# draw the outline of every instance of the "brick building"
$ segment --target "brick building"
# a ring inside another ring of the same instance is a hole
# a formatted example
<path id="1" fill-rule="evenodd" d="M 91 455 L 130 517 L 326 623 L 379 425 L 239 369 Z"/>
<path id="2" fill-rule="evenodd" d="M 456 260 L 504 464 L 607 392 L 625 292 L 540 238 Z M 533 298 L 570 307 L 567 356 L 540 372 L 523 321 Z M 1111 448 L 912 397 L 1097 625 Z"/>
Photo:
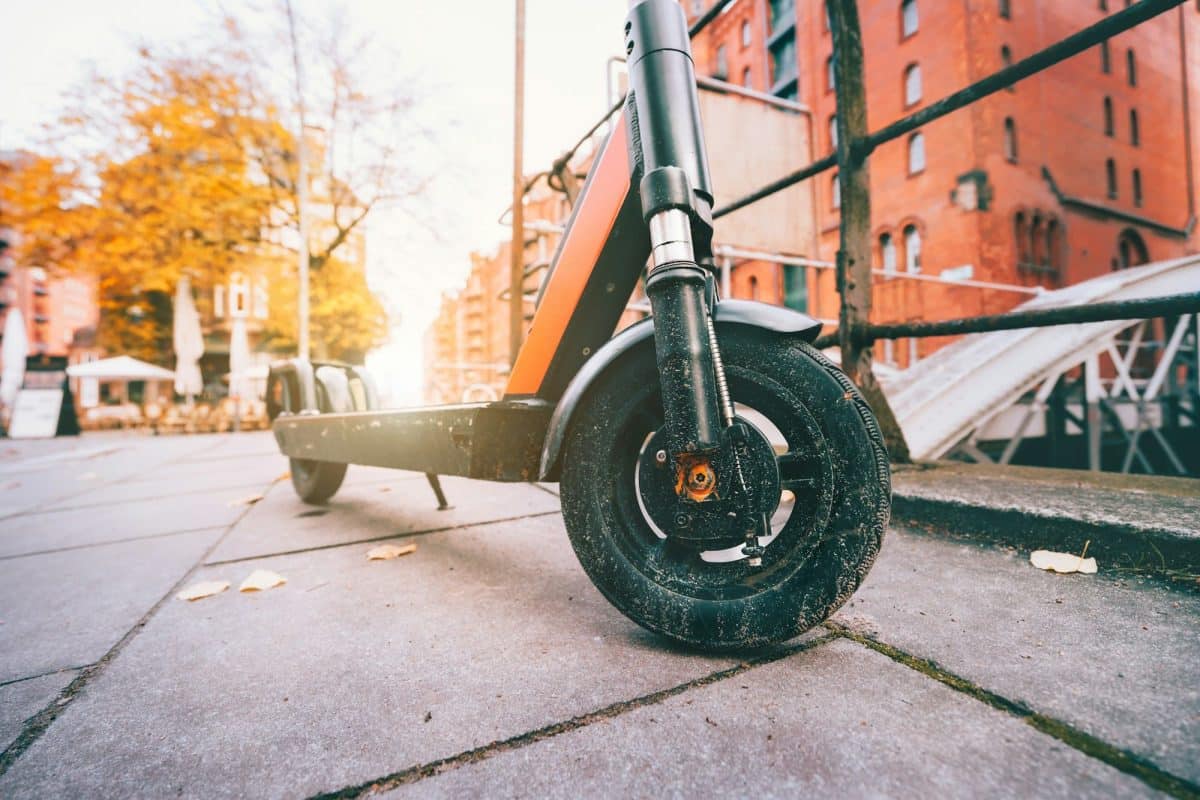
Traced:
<path id="1" fill-rule="evenodd" d="M 491 254 L 472 252 L 470 271 L 463 289 L 444 293 L 439 312 L 424 338 L 424 399 L 434 404 L 500 398 L 507 382 L 510 362 L 509 297 L 511 266 L 511 242 L 504 242 Z M 542 177 L 529 192 L 524 209 L 526 228 L 525 244 L 526 284 L 524 307 L 526 322 L 532 318 L 537 290 L 561 237 L 559 230 L 566 222 L 570 209 L 564 195 L 551 189 Z"/>
<path id="2" fill-rule="evenodd" d="M 1004 311 L 1029 296 L 1018 292 L 907 279 L 912 274 L 1054 288 L 1135 264 L 1198 252 L 1196 197 L 1200 170 L 1200 4 L 1190 2 L 874 152 L 869 163 L 876 268 L 897 274 L 876 276 L 875 321 L 943 318 Z M 1129 3 L 1112 0 L 892 0 L 860 3 L 869 125 L 872 131 L 1065 37 Z M 698 71 L 804 104 L 812 116 L 816 158 L 832 150 L 836 138 L 831 38 L 821 0 L 738 0 L 717 18 L 693 42 Z M 746 261 L 734 268 L 733 294 L 806 307 L 817 316 L 835 316 L 837 302 L 832 271 L 789 267 L 781 281 L 778 266 Z M 799 253 L 832 262 L 838 243 L 838 195 L 833 172 L 815 178 L 817 253 Z M 940 345 L 937 340 L 884 344 L 876 357 L 902 365 Z M 706 0 L 682 0 L 691 21 L 711 4 Z"/>

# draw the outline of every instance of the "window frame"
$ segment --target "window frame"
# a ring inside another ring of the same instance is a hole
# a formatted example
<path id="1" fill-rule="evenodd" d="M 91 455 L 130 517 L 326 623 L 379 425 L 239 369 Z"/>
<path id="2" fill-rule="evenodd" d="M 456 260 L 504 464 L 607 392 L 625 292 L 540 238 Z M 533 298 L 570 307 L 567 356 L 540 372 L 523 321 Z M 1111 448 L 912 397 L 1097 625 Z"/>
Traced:
<path id="1" fill-rule="evenodd" d="M 924 173 L 927 167 L 927 152 L 925 136 L 923 131 L 919 130 L 911 134 L 906 141 L 906 159 L 908 171 L 908 175 L 911 177 Z M 919 147 L 920 159 L 920 166 L 914 169 L 914 147 Z"/>
<path id="2" fill-rule="evenodd" d="M 1116 200 L 1119 196 L 1119 190 L 1115 160 L 1109 156 L 1105 163 L 1106 187 L 1106 195 L 1109 200 Z"/>
<path id="3" fill-rule="evenodd" d="M 923 99 L 923 75 L 919 62 L 912 62 L 905 67 L 902 74 L 902 85 L 904 108 L 910 108 L 921 103 Z M 915 97 L 910 97 L 911 84 L 915 75 L 916 88 Z"/>
<path id="4" fill-rule="evenodd" d="M 1115 121 L 1114 108 L 1111 96 L 1106 95 L 1103 99 L 1103 127 L 1105 136 L 1112 138 L 1115 136 Z"/>
<path id="5" fill-rule="evenodd" d="M 900 4 L 900 41 L 906 40 L 917 34 L 920 30 L 920 24 L 918 0 L 902 0 Z M 909 31 L 908 24 L 909 21 L 907 12 L 911 9 L 912 13 L 912 29 Z"/>
<path id="6" fill-rule="evenodd" d="M 1004 119 L 1003 128 L 1003 137 L 1004 154 L 1007 161 L 1014 164 L 1018 163 L 1019 155 L 1018 135 L 1014 116 L 1009 116 Z"/>

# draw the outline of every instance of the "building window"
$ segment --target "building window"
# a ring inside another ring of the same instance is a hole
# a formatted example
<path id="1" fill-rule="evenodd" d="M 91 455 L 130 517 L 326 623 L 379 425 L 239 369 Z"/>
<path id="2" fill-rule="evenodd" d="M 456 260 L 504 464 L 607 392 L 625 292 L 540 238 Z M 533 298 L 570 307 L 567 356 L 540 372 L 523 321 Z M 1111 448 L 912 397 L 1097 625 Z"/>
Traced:
<path id="1" fill-rule="evenodd" d="M 1104 129 L 1105 135 L 1111 137 L 1114 135 L 1114 121 L 1113 104 L 1111 98 L 1106 96 L 1103 101 Z"/>
<path id="2" fill-rule="evenodd" d="M 716 65 L 714 77 L 725 81 L 728 77 L 728 63 L 726 45 L 720 45 L 716 52 Z"/>
<path id="3" fill-rule="evenodd" d="M 829 118 L 828 125 L 830 148 L 831 152 L 837 149 L 838 143 L 837 116 L 832 114 Z"/>
<path id="4" fill-rule="evenodd" d="M 831 207 L 834 209 L 840 209 L 841 202 L 840 183 L 837 172 L 836 174 L 835 172 L 831 180 Z"/>
<path id="5" fill-rule="evenodd" d="M 1099 0 L 1099 10 L 1102 12 L 1108 12 L 1108 7 L 1107 0 Z"/>
<path id="6" fill-rule="evenodd" d="M 1011 19 L 1011 7 L 1010 0 L 999 0 L 998 8 L 1000 17 L 1004 19 Z"/>
<path id="7" fill-rule="evenodd" d="M 759 300 L 759 289 L 757 276 L 750 276 L 748 281 L 750 298 L 752 300 Z"/>
<path id="8" fill-rule="evenodd" d="M 1016 163 L 1018 158 L 1017 133 L 1014 118 L 1009 117 L 1004 120 L 1004 150 L 1006 159 L 1010 162 Z"/>
<path id="9" fill-rule="evenodd" d="M 250 283 L 241 272 L 236 272 L 230 275 L 228 297 L 228 315 L 233 318 L 245 318 L 249 315 L 250 297 Z"/>
<path id="10" fill-rule="evenodd" d="M 1111 57 L 1110 46 L 1108 40 L 1103 40 L 1100 44 L 1101 68 L 1103 73 L 1107 74 L 1111 73 Z"/>
<path id="11" fill-rule="evenodd" d="M 1137 80 L 1136 57 L 1132 48 L 1127 50 L 1126 59 L 1128 85 L 1137 87 Z"/>
<path id="12" fill-rule="evenodd" d="M 795 310 L 802 312 L 808 312 L 807 269 L 793 266 L 783 266 L 784 286 L 784 305 Z"/>
<path id="13" fill-rule="evenodd" d="M 913 35 L 918 31 L 919 27 L 918 9 L 916 0 L 903 0 L 901 7 L 902 38 L 906 38 Z"/>
<path id="14" fill-rule="evenodd" d="M 753 89 L 752 72 L 750 67 L 745 67 L 743 71 L 742 82 L 744 87 L 748 89 Z"/>
<path id="15" fill-rule="evenodd" d="M 1138 207 L 1142 207 L 1143 201 L 1142 186 L 1140 169 L 1135 168 L 1132 172 L 1132 188 L 1134 205 Z"/>
<path id="16" fill-rule="evenodd" d="M 795 0 L 769 0 L 770 33 L 768 39 L 769 71 L 768 90 L 777 97 L 795 100 L 798 96 L 798 63 L 795 32 L 796 20 Z"/>
<path id="17" fill-rule="evenodd" d="M 915 225 L 910 224 L 904 228 L 905 268 L 907 272 L 913 274 L 920 273 L 921 269 L 920 259 L 922 242 L 920 233 Z"/>
<path id="18" fill-rule="evenodd" d="M 750 21 L 746 20 L 742 22 L 741 31 L 741 40 L 743 49 L 744 48 L 751 46 L 752 36 Z"/>
<path id="19" fill-rule="evenodd" d="M 922 83 L 921 70 L 919 64 L 911 64 L 906 69 L 904 73 L 904 89 L 905 105 L 908 106 L 920 102 L 922 95 Z"/>
<path id="20" fill-rule="evenodd" d="M 1003 68 L 1007 68 L 1013 65 L 1013 59 L 1011 49 L 1006 45 L 1002 45 L 1000 52 L 1001 59 Z M 1009 92 L 1015 92 L 1015 84 L 1010 84 L 1004 88 Z"/>
<path id="21" fill-rule="evenodd" d="M 1113 199 L 1117 198 L 1118 194 L 1117 187 L 1117 180 L 1115 163 L 1113 159 L 1108 158 L 1105 166 L 1107 186 L 1107 194 L 1108 198 Z"/>
<path id="22" fill-rule="evenodd" d="M 1043 223 L 1043 219 L 1040 213 L 1034 212 L 1032 219 L 1031 233 L 1030 237 L 1031 241 L 1031 263 L 1035 265 L 1041 265 L 1045 264 L 1045 244 Z"/>
<path id="23" fill-rule="evenodd" d="M 836 80 L 834 62 L 833 56 L 832 55 L 827 58 L 826 66 L 827 80 L 827 90 L 834 90 L 836 86 Z"/>
<path id="24" fill-rule="evenodd" d="M 1140 144 L 1140 134 L 1138 113 L 1137 113 L 1136 109 L 1131 109 L 1129 119 L 1131 144 L 1138 147 Z"/>
<path id="25" fill-rule="evenodd" d="M 925 141 L 923 133 L 918 132 L 912 135 L 908 141 L 908 170 L 910 175 L 920 173 L 925 169 L 926 161 Z"/>
<path id="26" fill-rule="evenodd" d="M 1029 246 L 1029 232 L 1026 218 L 1024 212 L 1017 212 L 1014 221 L 1014 230 L 1017 262 L 1019 266 L 1028 264 L 1030 259 Z"/>
<path id="27" fill-rule="evenodd" d="M 897 268 L 897 256 L 895 244 L 891 233 L 885 233 L 880 236 L 879 241 L 881 261 L 882 268 L 885 273 L 894 274 Z"/>
<path id="28" fill-rule="evenodd" d="M 1062 248 L 1060 240 L 1061 238 L 1061 227 L 1059 223 L 1056 219 L 1052 219 L 1047 223 L 1046 234 L 1046 258 L 1045 265 L 1053 268 L 1057 271 L 1061 265 L 1061 256 Z"/>

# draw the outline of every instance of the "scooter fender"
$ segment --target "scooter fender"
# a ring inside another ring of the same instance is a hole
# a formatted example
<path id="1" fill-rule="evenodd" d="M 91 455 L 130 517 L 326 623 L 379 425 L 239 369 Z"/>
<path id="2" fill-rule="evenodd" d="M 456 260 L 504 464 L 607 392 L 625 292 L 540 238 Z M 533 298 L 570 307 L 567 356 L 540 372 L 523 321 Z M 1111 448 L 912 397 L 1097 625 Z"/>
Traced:
<path id="1" fill-rule="evenodd" d="M 543 446 L 540 468 L 540 481 L 555 481 L 559 479 L 561 450 L 575 410 L 593 383 L 617 360 L 642 346 L 653 346 L 653 319 L 647 318 L 623 330 L 602 346 L 583 366 L 568 385 L 550 420 Z M 740 325 L 759 328 L 785 335 L 791 335 L 810 343 L 816 339 L 822 327 L 822 323 L 802 313 L 786 308 L 753 301 L 729 299 L 717 302 L 713 316 L 719 325 Z"/>

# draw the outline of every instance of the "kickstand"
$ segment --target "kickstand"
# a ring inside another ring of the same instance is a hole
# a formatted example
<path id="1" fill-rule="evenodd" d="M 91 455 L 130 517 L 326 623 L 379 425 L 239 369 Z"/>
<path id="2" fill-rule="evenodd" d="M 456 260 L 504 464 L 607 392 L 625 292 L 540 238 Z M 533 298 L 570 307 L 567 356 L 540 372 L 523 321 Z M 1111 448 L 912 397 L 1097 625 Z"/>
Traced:
<path id="1" fill-rule="evenodd" d="M 439 511 L 446 510 L 452 508 L 448 503 L 440 483 L 437 473 L 427 472 L 425 475 L 430 486 L 437 498 Z"/>

